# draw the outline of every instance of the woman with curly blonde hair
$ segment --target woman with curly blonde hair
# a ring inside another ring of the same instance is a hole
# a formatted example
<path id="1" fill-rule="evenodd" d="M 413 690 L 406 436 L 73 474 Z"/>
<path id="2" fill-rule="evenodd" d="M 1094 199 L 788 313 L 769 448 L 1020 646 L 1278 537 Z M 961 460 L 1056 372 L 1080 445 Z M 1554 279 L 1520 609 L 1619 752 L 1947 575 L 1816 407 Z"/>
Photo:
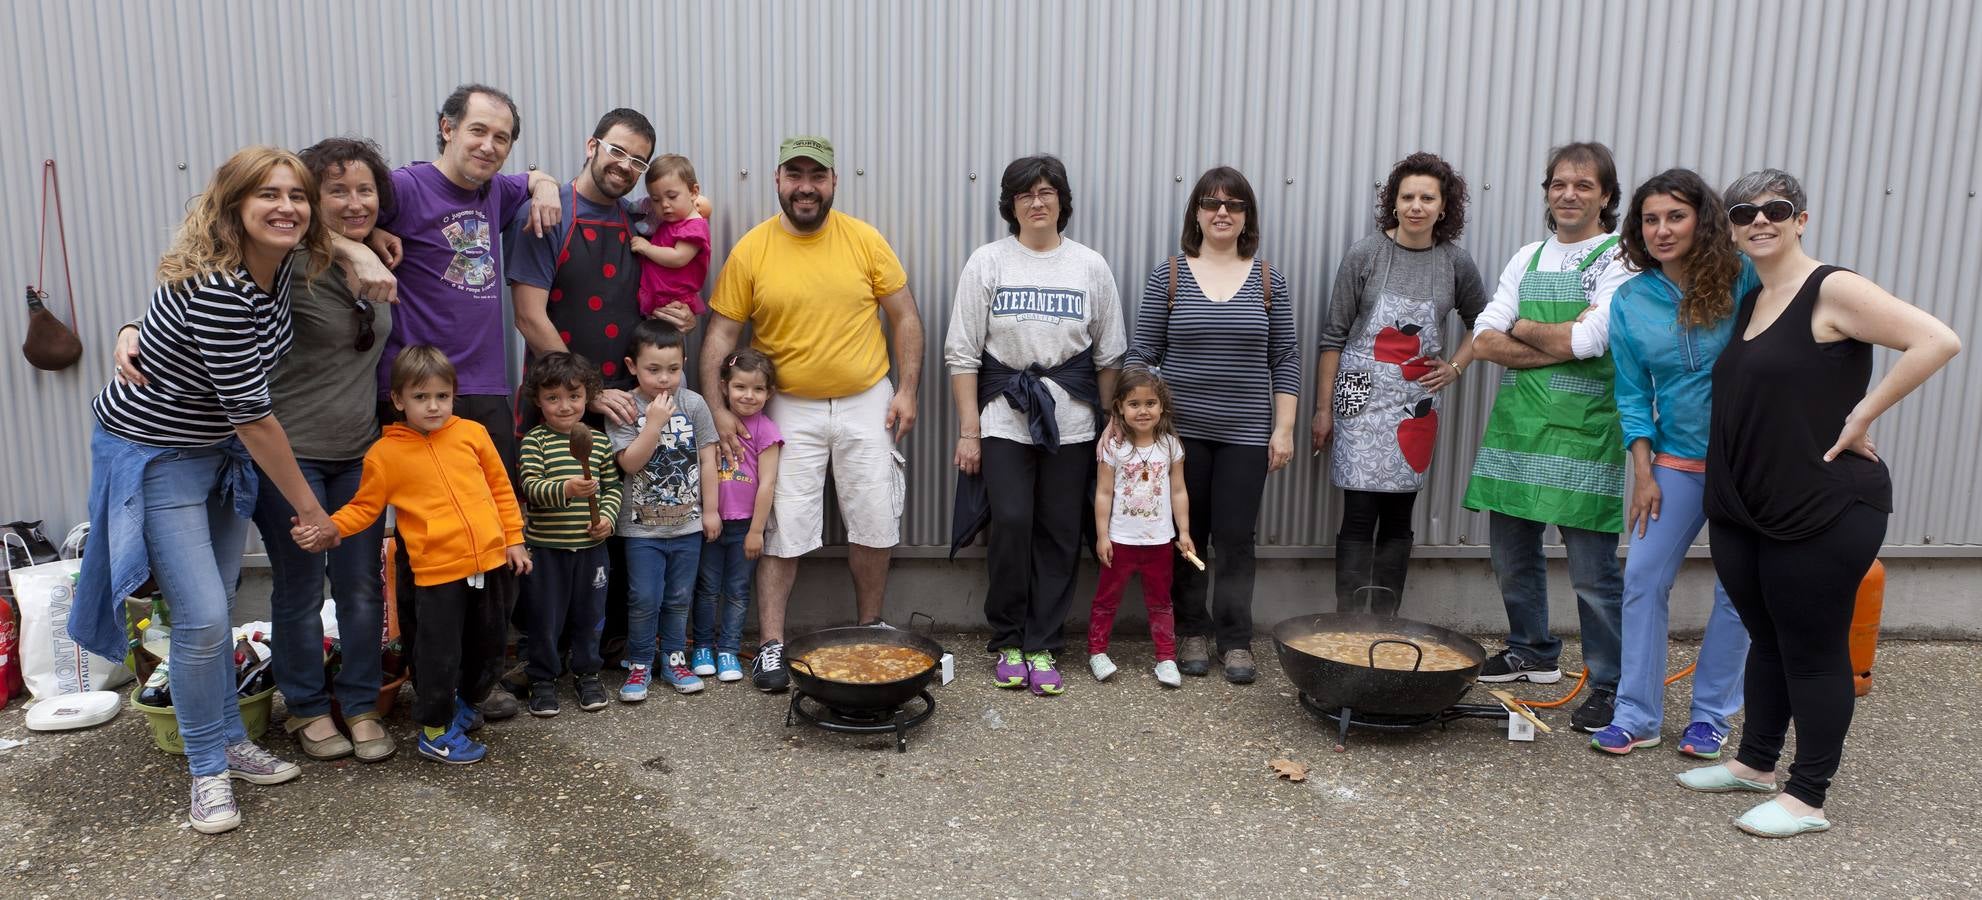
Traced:
<path id="1" fill-rule="evenodd" d="M 1660 743 L 1668 642 L 1669 593 L 1687 550 L 1706 522 L 1703 498 L 1714 363 L 1733 335 L 1735 299 L 1758 283 L 1753 265 L 1735 249 L 1720 197 L 1696 172 L 1675 167 L 1639 185 L 1622 224 L 1622 244 L 1630 267 L 1641 272 L 1618 289 L 1610 308 L 1615 398 L 1633 473 L 1626 528 L 1632 539 L 1624 571 L 1621 672 L 1613 718 L 1592 740 L 1592 748 L 1619 755 Z M 1681 754 L 1716 759 L 1729 732 L 1729 717 L 1742 706 L 1742 677 L 1749 636 L 1718 581 L 1695 672 L 1690 719 L 1677 748 Z"/>
<path id="2" fill-rule="evenodd" d="M 86 648 L 116 659 L 126 652 L 121 600 L 151 578 L 172 604 L 171 693 L 193 780 L 189 821 L 195 830 L 218 834 L 241 822 L 229 779 L 274 785 L 300 775 L 298 766 L 275 757 L 248 739 L 236 704 L 230 609 L 258 484 L 253 458 L 291 505 L 304 528 L 333 528 L 299 469 L 282 427 L 273 415 L 268 373 L 292 345 L 290 270 L 301 265 L 319 273 L 331 263 L 330 235 L 313 209 L 317 183 L 297 155 L 272 147 L 247 147 L 228 158 L 193 204 L 157 269 L 160 284 L 152 294 L 137 338 L 147 374 L 140 384 L 115 379 L 95 398 L 89 535 L 70 633 Z"/>

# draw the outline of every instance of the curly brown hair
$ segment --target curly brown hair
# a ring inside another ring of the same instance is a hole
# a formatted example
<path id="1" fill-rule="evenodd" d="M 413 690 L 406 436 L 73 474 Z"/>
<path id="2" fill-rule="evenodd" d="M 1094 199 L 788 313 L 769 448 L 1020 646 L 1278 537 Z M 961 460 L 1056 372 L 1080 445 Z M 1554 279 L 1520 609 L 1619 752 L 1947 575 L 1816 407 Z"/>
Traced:
<path id="1" fill-rule="evenodd" d="M 1443 204 L 1442 217 L 1434 224 L 1433 239 L 1435 244 L 1456 240 L 1463 233 L 1468 195 L 1467 182 L 1451 165 L 1436 154 L 1420 151 L 1407 156 L 1393 167 L 1382 189 L 1376 208 L 1376 222 L 1379 229 L 1386 232 L 1399 227 L 1396 205 L 1403 178 L 1414 176 L 1428 176 L 1438 180 Z"/>
<path id="2" fill-rule="evenodd" d="M 1733 289 L 1741 270 L 1741 261 L 1734 244 L 1721 197 L 1700 175 L 1689 169 L 1673 167 L 1647 180 L 1635 190 L 1621 228 L 1621 242 L 1630 267 L 1639 271 L 1660 270 L 1662 265 L 1650 254 L 1644 235 L 1643 206 L 1653 196 L 1668 195 L 1693 208 L 1695 222 L 1691 245 L 1680 262 L 1690 278 L 1679 307 L 1679 322 L 1692 326 L 1708 326 L 1732 314 L 1734 307 Z"/>
<path id="3" fill-rule="evenodd" d="M 534 360 L 525 376 L 522 388 L 523 401 L 534 404 L 538 402 L 538 395 L 543 389 L 555 387 L 574 387 L 584 389 L 587 404 L 602 391 L 602 379 L 598 367 L 581 355 L 566 351 L 552 352 Z"/>
<path id="4" fill-rule="evenodd" d="M 297 154 L 272 146 L 248 146 L 236 152 L 214 172 L 205 190 L 191 202 L 186 216 L 155 269 L 159 284 L 172 284 L 224 274 L 245 265 L 248 241 L 241 215 L 242 204 L 266 182 L 272 169 L 283 166 L 293 172 L 307 200 L 302 204 L 311 213 L 294 251 L 306 257 L 308 278 L 315 279 L 332 265 L 331 235 L 321 215 L 317 214 L 318 187 L 316 178 Z"/>

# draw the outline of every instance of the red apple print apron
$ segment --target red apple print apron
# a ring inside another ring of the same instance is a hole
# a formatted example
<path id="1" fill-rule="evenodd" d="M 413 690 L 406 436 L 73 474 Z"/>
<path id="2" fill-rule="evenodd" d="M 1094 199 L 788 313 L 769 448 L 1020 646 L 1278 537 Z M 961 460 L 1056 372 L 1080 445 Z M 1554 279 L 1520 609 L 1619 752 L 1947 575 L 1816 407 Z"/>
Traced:
<path id="1" fill-rule="evenodd" d="M 631 226 L 624 209 L 615 200 L 613 217 L 605 219 L 577 217 L 575 189 L 569 192 L 564 209 L 565 219 L 572 223 L 557 254 L 555 274 L 548 298 L 548 316 L 569 350 L 598 365 L 606 388 L 632 389 L 635 381 L 623 362 L 632 330 L 640 321 L 637 298 L 638 270 L 630 244 Z M 526 404 L 534 398 L 522 398 Z"/>
<path id="2" fill-rule="evenodd" d="M 1388 283 L 1394 248 L 1385 258 L 1382 274 L 1365 284 L 1361 313 L 1342 352 L 1333 398 L 1334 434 L 1330 457 L 1331 483 L 1346 489 L 1383 492 L 1415 492 L 1422 488 L 1431 460 L 1438 427 L 1438 397 L 1415 382 L 1444 356 L 1443 318 L 1434 299 L 1405 296 Z"/>

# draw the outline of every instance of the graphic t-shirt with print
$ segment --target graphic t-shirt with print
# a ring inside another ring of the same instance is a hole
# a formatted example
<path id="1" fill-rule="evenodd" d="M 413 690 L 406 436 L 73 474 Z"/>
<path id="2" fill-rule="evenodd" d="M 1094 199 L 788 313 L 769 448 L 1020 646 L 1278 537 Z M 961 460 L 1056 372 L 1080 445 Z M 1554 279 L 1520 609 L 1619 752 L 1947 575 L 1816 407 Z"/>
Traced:
<path id="1" fill-rule="evenodd" d="M 658 538 L 676 537 L 701 531 L 702 515 L 698 450 L 718 440 L 709 406 L 697 393 L 680 387 L 675 391 L 676 411 L 664 425 L 657 446 L 644 467 L 626 473 L 616 533 L 623 537 Z M 645 407 L 654 399 L 641 391 L 634 394 L 643 411 L 633 424 L 609 424 L 608 433 L 616 456 L 634 442 L 646 425 Z"/>
<path id="2" fill-rule="evenodd" d="M 1139 546 L 1167 544 L 1176 534 L 1171 501 L 1170 482 L 1173 467 L 1182 461 L 1184 454 L 1180 442 L 1166 436 L 1145 447 L 1137 447 L 1129 442 L 1114 443 L 1104 442 L 1100 453 L 1101 461 L 1115 469 L 1114 488 L 1108 536 L 1112 543 Z"/>

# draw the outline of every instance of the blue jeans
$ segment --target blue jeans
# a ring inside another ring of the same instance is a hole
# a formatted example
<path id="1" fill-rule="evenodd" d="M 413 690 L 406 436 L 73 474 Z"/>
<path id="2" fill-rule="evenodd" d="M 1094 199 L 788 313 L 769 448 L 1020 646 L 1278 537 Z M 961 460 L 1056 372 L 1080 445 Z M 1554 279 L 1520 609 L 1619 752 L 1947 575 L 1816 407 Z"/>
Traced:
<path id="1" fill-rule="evenodd" d="M 342 664 L 334 686 L 337 700 L 346 718 L 374 710 L 382 680 L 383 591 L 382 558 L 383 519 L 324 554 L 304 552 L 289 535 L 294 509 L 259 469 L 265 489 L 259 492 L 254 519 L 267 550 L 273 584 L 271 599 L 273 670 L 291 716 L 312 717 L 330 713 L 331 693 L 322 663 L 324 582 L 328 573 L 341 641 Z M 359 485 L 363 459 L 332 461 L 300 459 L 296 461 L 313 494 L 325 509 L 335 511 L 353 499 Z"/>
<path id="2" fill-rule="evenodd" d="M 701 531 L 686 535 L 667 538 L 628 537 L 625 542 L 628 577 L 628 639 L 626 660 L 628 664 L 653 665 L 658 627 L 663 652 L 686 650 L 686 628 L 704 540 Z"/>
<path id="3" fill-rule="evenodd" d="M 1704 475 L 1655 466 L 1652 473 L 1661 493 L 1660 516 L 1646 527 L 1644 536 L 1633 540 L 1626 559 L 1622 608 L 1622 659 L 1617 704 L 1612 723 L 1637 737 L 1658 736 L 1663 720 L 1670 590 L 1690 544 L 1707 522 L 1703 507 Z M 1742 677 L 1750 640 L 1739 616 L 1717 579 L 1713 602 L 1694 675 L 1690 721 L 1710 723 L 1721 734 L 1729 733 L 1729 717 L 1742 706 Z"/>
<path id="4" fill-rule="evenodd" d="M 705 545 L 701 556 L 694 605 L 694 641 L 697 647 L 713 647 L 717 652 L 740 653 L 741 635 L 749 604 L 751 585 L 756 563 L 744 557 L 744 543 L 751 524 L 750 519 L 724 520 L 722 532 L 716 541 Z M 721 607 L 719 632 L 717 607 Z"/>
<path id="5" fill-rule="evenodd" d="M 172 701 L 193 776 L 221 775 L 227 771 L 226 745 L 247 740 L 236 697 L 233 632 L 230 615 L 247 533 L 247 521 L 233 510 L 231 497 L 222 488 L 226 450 L 217 447 L 175 450 L 158 457 L 148 468 L 143 481 L 144 533 L 152 576 L 169 603 L 172 623 L 170 662 Z"/>
<path id="6" fill-rule="evenodd" d="M 1496 512 L 1490 512 L 1491 559 L 1509 620 L 1508 648 L 1523 659 L 1547 668 L 1557 664 L 1562 642 L 1549 632 L 1547 564 L 1543 549 L 1544 523 Z M 1565 546 L 1573 586 L 1577 595 L 1584 657 L 1592 687 L 1615 690 L 1619 677 L 1622 580 L 1616 554 L 1619 534 L 1558 526 Z"/>

